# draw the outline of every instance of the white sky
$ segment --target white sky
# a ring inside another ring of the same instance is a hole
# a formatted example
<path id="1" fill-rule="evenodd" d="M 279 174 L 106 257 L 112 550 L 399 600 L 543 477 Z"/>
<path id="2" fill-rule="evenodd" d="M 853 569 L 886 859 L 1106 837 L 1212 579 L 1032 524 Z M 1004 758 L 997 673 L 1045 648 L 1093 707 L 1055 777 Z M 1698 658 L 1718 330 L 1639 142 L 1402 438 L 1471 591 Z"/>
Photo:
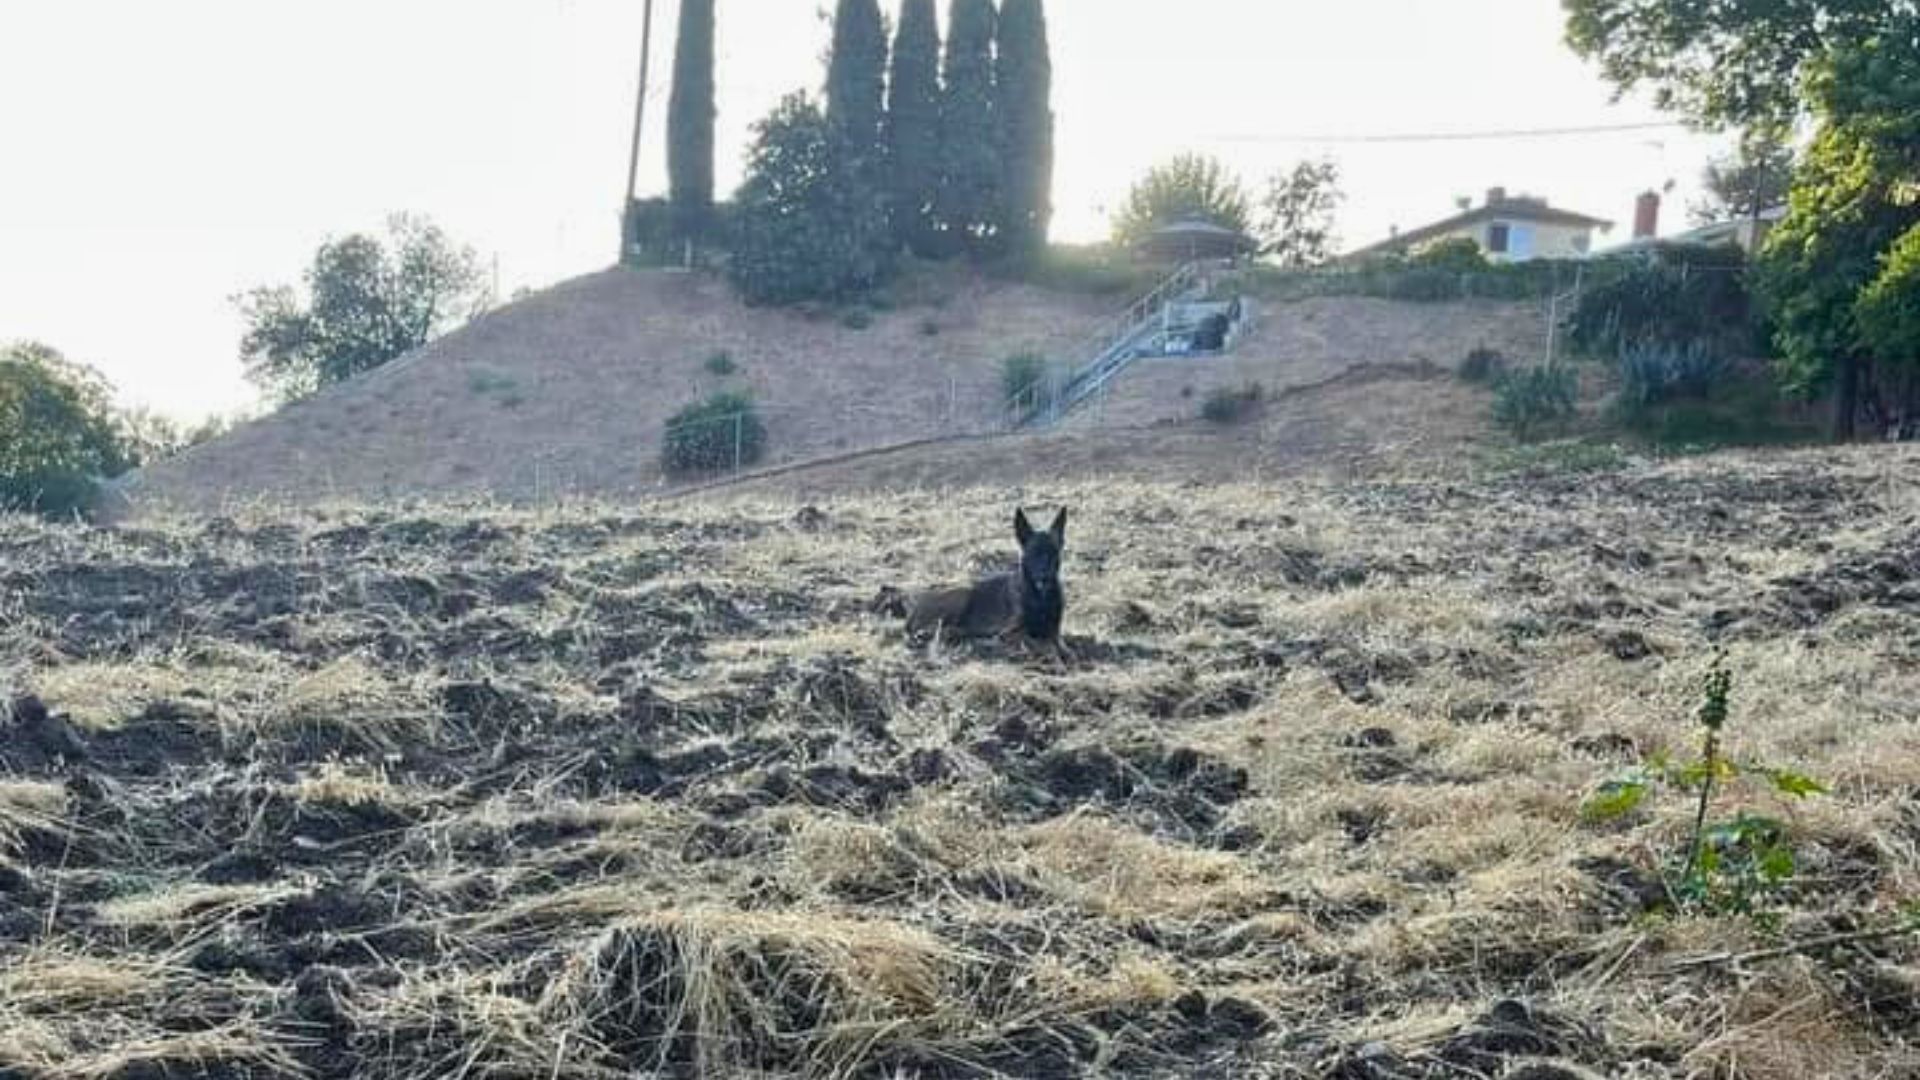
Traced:
<path id="1" fill-rule="evenodd" d="M 604 267 L 614 259 L 639 48 L 640 0 L 0 0 L 0 341 L 37 338 L 104 370 L 127 400 L 187 418 L 251 403 L 236 351 L 241 325 L 228 297 L 257 284 L 295 280 L 318 244 L 331 235 L 378 227 L 389 211 L 422 211 L 497 262 L 501 295 Z M 1609 105 L 1609 89 L 1561 44 L 1560 4 L 1547 0 L 1051 0 L 1058 135 L 1057 239 L 1096 239 L 1131 180 L 1152 163 L 1188 148 L 1219 154 L 1253 182 L 1303 156 L 1333 155 L 1345 172 L 1342 238 L 1350 246 L 1451 213 L 1454 198 L 1501 185 L 1620 223 L 1612 239 L 1625 238 L 1636 192 L 1677 180 L 1662 227 L 1679 228 L 1701 166 L 1718 141 L 1676 130 L 1532 140 L 1361 145 L 1277 141 L 1276 136 L 1480 131 L 1666 120 L 1644 104 Z M 720 0 L 720 186 L 735 185 L 747 126 L 787 91 L 821 83 L 827 0 Z M 664 118 L 677 0 L 659 0 L 643 189 L 664 187 Z"/>

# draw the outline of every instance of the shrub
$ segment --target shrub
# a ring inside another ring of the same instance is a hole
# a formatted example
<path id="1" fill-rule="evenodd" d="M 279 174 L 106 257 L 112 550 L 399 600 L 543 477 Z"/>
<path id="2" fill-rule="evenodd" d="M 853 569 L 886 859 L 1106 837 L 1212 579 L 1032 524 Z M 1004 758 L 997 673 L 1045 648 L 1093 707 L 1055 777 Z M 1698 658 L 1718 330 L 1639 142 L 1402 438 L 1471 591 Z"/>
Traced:
<path id="1" fill-rule="evenodd" d="M 670 474 L 709 472 L 744 467 L 758 462 L 764 454 L 767 438 L 765 427 L 750 396 L 742 392 L 728 391 L 715 394 L 678 412 L 667 424 L 664 440 L 663 465 Z"/>
<path id="2" fill-rule="evenodd" d="M 1232 424 L 1244 419 L 1263 398 L 1264 392 L 1260 383 L 1249 383 L 1239 388 L 1218 388 L 1210 392 L 1204 400 L 1200 412 L 1203 419 L 1216 424 Z"/>
<path id="3" fill-rule="evenodd" d="M 725 350 L 718 350 L 708 356 L 703 365 L 704 369 L 712 375 L 723 378 L 734 374 L 739 370 L 729 351 Z"/>
<path id="4" fill-rule="evenodd" d="M 1570 368 L 1536 367 L 1509 372 L 1495 383 L 1494 419 L 1522 441 L 1530 440 L 1543 430 L 1561 425 L 1576 414 L 1577 376 Z"/>
<path id="5" fill-rule="evenodd" d="M 1477 242 L 1467 237 L 1452 237 L 1432 242 L 1414 251 L 1407 261 L 1410 267 L 1443 271 L 1458 274 L 1488 271 L 1491 265 Z"/>
<path id="6" fill-rule="evenodd" d="M 1500 352 L 1484 347 L 1477 347 L 1469 352 L 1459 369 L 1459 377 L 1464 381 L 1476 384 L 1491 384 L 1503 376 L 1510 369 L 1506 359 Z"/>
<path id="7" fill-rule="evenodd" d="M 941 327 L 938 321 L 930 317 L 921 321 L 919 325 L 919 333 L 925 337 L 935 337 L 941 333 Z"/>
<path id="8" fill-rule="evenodd" d="M 1754 344 L 1757 336 L 1740 250 L 1666 244 L 1645 257 L 1596 262 L 1588 282 L 1567 321 L 1568 340 L 1575 349 L 1594 356 L 1617 355 L 1623 348 L 1650 343 L 1677 344 L 1706 343 L 1718 351 L 1741 352 Z"/>
<path id="9" fill-rule="evenodd" d="M 1024 414 L 1035 412 L 1051 406 L 1056 388 L 1052 376 L 1051 365 L 1045 356 L 1035 353 L 1023 353 L 1010 356 L 1001 362 L 1002 391 L 1009 408 Z"/>
<path id="10" fill-rule="evenodd" d="M 1650 406 L 1677 399 L 1701 399 L 1709 394 L 1726 369 L 1726 361 L 1709 343 L 1698 341 L 1684 345 L 1651 341 L 1621 346 L 1617 366 L 1623 385 L 1623 399 L 1633 406 Z"/>
<path id="11" fill-rule="evenodd" d="M 848 329 L 858 331 L 863 331 L 870 328 L 875 321 L 872 312 L 866 308 L 857 307 L 848 310 L 841 315 L 841 325 Z"/>

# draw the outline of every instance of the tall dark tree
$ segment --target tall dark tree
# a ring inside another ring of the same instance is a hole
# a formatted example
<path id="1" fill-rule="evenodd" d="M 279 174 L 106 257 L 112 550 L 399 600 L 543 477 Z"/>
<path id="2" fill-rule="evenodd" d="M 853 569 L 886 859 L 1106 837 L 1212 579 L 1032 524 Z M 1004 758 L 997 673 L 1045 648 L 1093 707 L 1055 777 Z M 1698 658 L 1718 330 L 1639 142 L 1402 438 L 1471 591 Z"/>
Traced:
<path id="1" fill-rule="evenodd" d="M 1044 0 L 1004 0 L 998 25 L 997 98 L 1004 148 L 1002 244 L 1014 254 L 1029 254 L 1045 246 L 1052 215 L 1051 197 L 1054 151 L 1054 117 L 1051 106 L 1052 69 Z"/>
<path id="2" fill-rule="evenodd" d="M 926 258 L 939 255 L 939 244 L 934 222 L 934 207 L 939 188 L 941 103 L 938 17 L 934 0 L 904 0 L 893 52 L 886 126 L 886 143 L 891 176 L 890 199 L 897 243 Z"/>
<path id="3" fill-rule="evenodd" d="M 935 214 L 946 250 L 983 254 L 995 249 L 1001 214 L 1001 141 L 997 120 L 994 56 L 996 13 L 992 0 L 952 0 L 944 63 L 944 88 L 940 129 L 942 176 Z"/>
<path id="4" fill-rule="evenodd" d="M 827 80 L 827 118 L 849 161 L 877 168 L 882 158 L 882 124 L 885 113 L 885 86 L 888 49 L 885 24 L 877 0 L 839 0 L 834 18 L 832 47 Z"/>
<path id="5" fill-rule="evenodd" d="M 684 242 L 695 242 L 706 236 L 711 227 L 715 180 L 715 0 L 682 0 L 668 121 L 670 201 L 673 209 L 675 234 Z"/>

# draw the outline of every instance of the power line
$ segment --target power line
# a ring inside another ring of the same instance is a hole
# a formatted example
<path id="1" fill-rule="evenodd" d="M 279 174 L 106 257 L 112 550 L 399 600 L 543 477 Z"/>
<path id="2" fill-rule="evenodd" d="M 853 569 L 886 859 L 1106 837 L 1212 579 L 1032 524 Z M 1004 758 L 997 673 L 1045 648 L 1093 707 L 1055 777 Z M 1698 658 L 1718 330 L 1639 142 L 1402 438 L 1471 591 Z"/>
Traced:
<path id="1" fill-rule="evenodd" d="M 1489 130 L 1483 131 L 1372 134 L 1275 134 L 1214 136 L 1215 141 L 1255 143 L 1296 143 L 1365 144 L 1451 142 L 1546 138 L 1678 129 L 1687 126 L 1679 121 L 1653 121 L 1647 122 L 1548 128 Z"/>

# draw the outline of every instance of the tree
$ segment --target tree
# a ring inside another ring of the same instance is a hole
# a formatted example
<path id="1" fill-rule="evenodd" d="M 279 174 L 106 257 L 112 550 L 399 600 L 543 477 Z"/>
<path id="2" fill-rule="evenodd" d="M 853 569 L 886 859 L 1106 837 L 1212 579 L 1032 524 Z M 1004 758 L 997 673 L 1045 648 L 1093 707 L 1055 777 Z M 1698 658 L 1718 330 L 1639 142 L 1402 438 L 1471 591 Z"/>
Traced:
<path id="1" fill-rule="evenodd" d="M 1324 264 L 1335 256 L 1334 216 L 1342 199 L 1337 165 L 1330 161 L 1298 163 L 1291 172 L 1279 174 L 1272 178 L 1263 204 L 1264 218 L 1261 230 L 1262 252 L 1285 268 L 1309 268 Z"/>
<path id="2" fill-rule="evenodd" d="M 995 10 L 992 0 L 952 0 L 944 64 L 944 89 L 941 119 L 941 182 L 935 212 L 945 251 L 986 254 L 995 248 L 999 223 L 1003 221 L 1001 143 L 996 120 L 996 93 L 994 71 Z"/>
<path id="3" fill-rule="evenodd" d="M 1218 159 L 1186 153 L 1150 170 L 1133 188 L 1114 222 L 1114 242 L 1128 248 L 1141 243 L 1159 227 L 1181 221 L 1199 220 L 1246 234 L 1250 229 L 1249 200 L 1243 185 Z"/>
<path id="4" fill-rule="evenodd" d="M 888 163 L 891 171 L 890 204 L 897 243 L 923 257 L 936 257 L 940 252 L 933 211 L 939 190 L 941 105 L 939 28 L 934 0 L 904 0 L 892 57 L 892 71 L 885 127 Z"/>
<path id="5" fill-rule="evenodd" d="M 669 197 L 672 210 L 674 235 L 681 243 L 690 244 L 709 236 L 712 226 L 715 160 L 715 0 L 682 0 L 668 118 L 669 170 Z"/>
<path id="6" fill-rule="evenodd" d="M 249 325 L 240 349 L 250 379 L 293 401 L 384 364 L 419 347 L 483 310 L 488 302 L 477 255 L 469 248 L 455 245 L 437 226 L 415 216 L 397 215 L 389 220 L 387 242 L 360 233 L 323 244 L 305 275 L 306 299 L 289 286 L 261 287 L 235 299 Z"/>
<path id="7" fill-rule="evenodd" d="M 871 288 L 881 280 L 887 268 L 888 231 L 882 192 L 842 182 L 846 167 L 839 157 L 838 142 L 822 110 L 803 92 L 787 96 L 771 115 L 755 124 L 745 181 L 736 197 L 737 233 L 728 274 L 744 298 L 751 304 L 783 304 L 812 299 L 842 300 Z"/>
<path id="8" fill-rule="evenodd" d="M 1002 244 L 1013 253 L 1029 256 L 1045 247 L 1052 216 L 1051 196 L 1054 158 L 1054 116 L 1051 105 L 1052 71 L 1044 0 L 1004 0 L 998 25 L 997 96 L 1004 147 Z"/>
<path id="9" fill-rule="evenodd" d="M 1896 244 L 1920 222 L 1920 41 L 1920 19 L 1905 32 L 1840 50 L 1817 66 L 1808 82 L 1809 97 L 1822 125 L 1795 174 L 1786 216 L 1769 237 L 1757 279 L 1775 326 L 1782 371 L 1790 387 L 1805 391 L 1834 390 L 1833 435 L 1840 440 L 1852 438 L 1861 402 L 1877 396 L 1871 381 L 1875 338 L 1858 321 L 1863 301 L 1887 268 Z M 1898 290 L 1898 276 L 1886 289 Z M 1870 313 L 1879 302 L 1866 301 Z"/>
<path id="10" fill-rule="evenodd" d="M 1747 132 L 1734 154 L 1712 161 L 1701 175 L 1707 198 L 1694 204 L 1690 211 L 1696 223 L 1704 225 L 1731 220 L 1756 219 L 1763 211 L 1782 205 L 1792 184 L 1793 149 L 1777 136 L 1765 131 Z"/>
<path id="11" fill-rule="evenodd" d="M 1902 427 L 1911 437 L 1920 418 L 1920 226 L 1905 232 L 1882 258 L 1878 276 L 1862 291 L 1855 304 L 1855 320 L 1864 344 L 1889 371 L 1901 373 L 1899 392 Z"/>
<path id="12" fill-rule="evenodd" d="M 1836 50 L 1863 43 L 1885 29 L 1904 5 L 1883 0 L 1738 0 L 1709 3 L 1702 0 L 1564 0 L 1568 44 L 1582 56 L 1598 62 L 1605 77 L 1623 91 L 1651 88 L 1658 104 L 1712 126 L 1790 123 L 1802 111 L 1798 91 L 1808 66 Z"/>
<path id="13" fill-rule="evenodd" d="M 30 510 L 55 518 L 86 512 L 93 504 L 98 479 L 118 475 L 133 466 L 106 381 L 90 368 L 68 361 L 52 348 L 36 343 L 19 343 L 0 349 L 0 509 Z"/>
<path id="14" fill-rule="evenodd" d="M 883 157 L 882 128 L 885 112 L 885 85 L 888 54 L 885 23 L 876 0 L 839 0 L 833 24 L 833 37 L 826 88 L 828 121 L 848 161 L 870 168 L 877 167 Z"/>

